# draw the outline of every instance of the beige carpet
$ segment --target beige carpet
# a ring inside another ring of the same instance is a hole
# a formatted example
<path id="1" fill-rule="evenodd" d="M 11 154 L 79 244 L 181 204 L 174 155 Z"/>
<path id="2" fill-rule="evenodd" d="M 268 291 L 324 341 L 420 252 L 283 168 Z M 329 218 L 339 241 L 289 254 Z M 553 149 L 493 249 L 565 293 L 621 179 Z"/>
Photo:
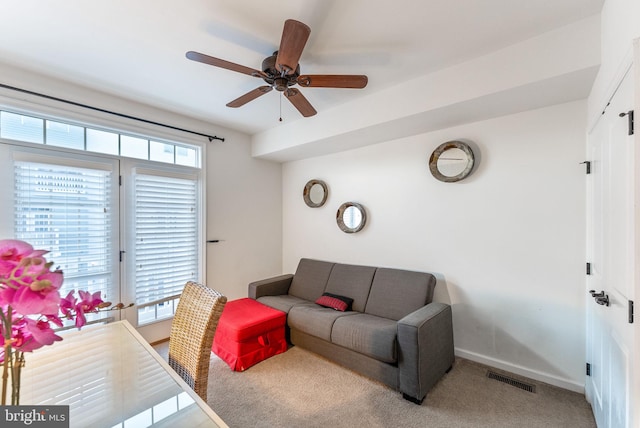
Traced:
<path id="1" fill-rule="evenodd" d="M 286 352 L 271 358 L 243 372 L 234 372 L 222 361 L 212 354 L 208 400 L 211 407 L 231 428 L 256 427 L 433 427 L 544 427 L 581 428 L 596 427 L 590 408 L 583 395 L 526 379 L 520 379 L 536 386 L 536 392 L 532 393 L 486 377 L 487 367 L 462 359 L 457 360 L 452 371 L 443 378 L 429 394 L 421 406 L 408 402 L 397 392 L 334 364 L 303 349 L 293 347 Z"/>

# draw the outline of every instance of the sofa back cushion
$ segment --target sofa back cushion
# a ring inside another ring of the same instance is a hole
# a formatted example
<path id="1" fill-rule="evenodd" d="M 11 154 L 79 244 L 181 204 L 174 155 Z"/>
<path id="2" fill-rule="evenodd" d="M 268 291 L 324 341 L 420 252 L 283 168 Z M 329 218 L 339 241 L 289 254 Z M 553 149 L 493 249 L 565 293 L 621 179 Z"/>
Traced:
<path id="1" fill-rule="evenodd" d="M 412 312 L 431 302 L 433 298 L 433 292 L 436 282 L 435 276 L 427 273 L 385 268 L 377 268 L 365 309 L 365 313 L 379 316 L 394 320 L 398 320 Z"/>
<path id="2" fill-rule="evenodd" d="M 353 299 L 352 311 L 364 312 L 366 303 L 369 295 L 372 282 L 376 269 L 375 267 L 353 265 L 341 264 L 337 263 L 334 266 L 329 277 L 325 291 L 329 293 L 347 297 Z"/>
<path id="3" fill-rule="evenodd" d="M 330 274 L 335 263 L 302 258 L 300 261 L 290 287 L 288 293 L 293 296 L 314 302 L 323 294 Z"/>

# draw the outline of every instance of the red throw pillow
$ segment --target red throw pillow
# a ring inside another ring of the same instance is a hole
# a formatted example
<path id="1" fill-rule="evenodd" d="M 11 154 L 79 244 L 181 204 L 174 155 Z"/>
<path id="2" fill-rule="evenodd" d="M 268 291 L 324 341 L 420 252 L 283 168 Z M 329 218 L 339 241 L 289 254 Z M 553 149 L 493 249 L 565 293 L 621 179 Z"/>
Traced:
<path id="1" fill-rule="evenodd" d="M 352 303 L 353 299 L 347 297 L 335 295 L 330 293 L 324 293 L 321 297 L 317 299 L 315 303 L 319 305 L 343 312 L 349 310 Z"/>

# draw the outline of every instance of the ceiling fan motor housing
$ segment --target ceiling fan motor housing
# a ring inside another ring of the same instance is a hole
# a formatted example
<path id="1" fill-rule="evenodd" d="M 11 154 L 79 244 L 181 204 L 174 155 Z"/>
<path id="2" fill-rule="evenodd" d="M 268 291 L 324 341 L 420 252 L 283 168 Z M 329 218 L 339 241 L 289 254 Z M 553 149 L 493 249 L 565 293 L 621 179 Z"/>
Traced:
<path id="1" fill-rule="evenodd" d="M 284 91 L 289 87 L 295 85 L 300 74 L 300 67 L 298 63 L 295 72 L 290 74 L 285 74 L 278 71 L 276 67 L 276 61 L 278 52 L 276 51 L 270 56 L 264 59 L 262 63 L 262 71 L 268 76 L 262 79 L 278 91 Z"/>

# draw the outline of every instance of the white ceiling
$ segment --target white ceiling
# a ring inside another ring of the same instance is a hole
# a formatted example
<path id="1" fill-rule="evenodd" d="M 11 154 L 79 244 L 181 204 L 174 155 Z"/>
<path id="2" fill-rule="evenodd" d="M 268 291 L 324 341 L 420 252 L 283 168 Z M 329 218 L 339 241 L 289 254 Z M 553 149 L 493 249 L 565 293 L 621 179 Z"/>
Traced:
<path id="1" fill-rule="evenodd" d="M 598 13 L 604 0 L 380 0 L 281 0 L 274 2 L 247 0 L 128 0 L 86 1 L 0 0 L 2 23 L 0 27 L 0 63 L 40 73 L 121 97 L 172 111 L 251 134 L 268 130 L 279 125 L 280 94 L 274 91 L 238 109 L 227 108 L 226 103 L 262 84 L 260 79 L 187 60 L 184 52 L 193 50 L 253 68 L 260 68 L 263 59 L 278 48 L 284 20 L 291 18 L 305 22 L 313 30 L 300 61 L 303 74 L 367 74 L 369 85 L 364 90 L 313 88 L 301 88 L 302 92 L 320 113 L 338 105 L 423 75 L 475 58 Z M 287 124 L 304 119 L 283 97 L 282 116 Z"/>

